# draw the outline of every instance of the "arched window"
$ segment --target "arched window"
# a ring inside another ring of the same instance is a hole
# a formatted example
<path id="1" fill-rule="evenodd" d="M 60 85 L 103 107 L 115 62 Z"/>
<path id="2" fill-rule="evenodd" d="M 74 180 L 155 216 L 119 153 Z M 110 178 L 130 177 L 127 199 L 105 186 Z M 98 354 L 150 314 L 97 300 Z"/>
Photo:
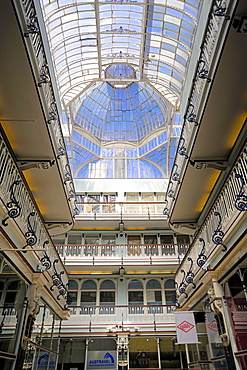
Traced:
<path id="1" fill-rule="evenodd" d="M 87 280 L 83 282 L 81 290 L 81 298 L 80 305 L 83 306 L 96 306 L 97 284 L 92 280 Z M 81 307 L 81 312 L 82 314 L 86 314 L 95 313 L 95 308 L 87 307 Z"/>
<path id="2" fill-rule="evenodd" d="M 115 304 L 115 285 L 113 281 L 109 280 L 105 280 L 101 283 L 100 288 L 100 306 L 114 306 Z M 100 310 L 100 314 L 110 314 L 114 313 L 114 307 L 108 308 L 110 307 L 101 307 Z"/>
<path id="3" fill-rule="evenodd" d="M 131 280 L 128 285 L 128 303 L 129 305 L 138 306 L 136 307 L 130 307 L 129 309 L 129 313 L 136 314 L 144 313 L 144 311 L 142 307 L 137 307 L 144 304 L 143 298 L 143 286 L 141 281 L 139 280 Z"/>
<path id="4" fill-rule="evenodd" d="M 147 305 L 157 306 L 162 305 L 162 292 L 161 285 L 159 281 L 154 279 L 152 279 L 148 281 L 146 287 L 146 291 Z M 151 307 L 149 308 L 148 309 L 148 313 L 163 313 L 163 307 Z"/>
<path id="5" fill-rule="evenodd" d="M 174 305 L 175 286 L 175 282 L 174 279 L 169 279 L 165 281 L 165 286 L 164 284 L 165 290 L 165 303 L 168 305 Z M 167 307 L 167 313 L 171 313 L 173 311 L 173 307 L 171 306 L 169 307 Z"/>
<path id="6" fill-rule="evenodd" d="M 72 306 L 76 306 L 77 304 L 78 285 L 76 281 L 72 280 L 69 280 L 68 284 L 69 298 L 69 305 Z"/>

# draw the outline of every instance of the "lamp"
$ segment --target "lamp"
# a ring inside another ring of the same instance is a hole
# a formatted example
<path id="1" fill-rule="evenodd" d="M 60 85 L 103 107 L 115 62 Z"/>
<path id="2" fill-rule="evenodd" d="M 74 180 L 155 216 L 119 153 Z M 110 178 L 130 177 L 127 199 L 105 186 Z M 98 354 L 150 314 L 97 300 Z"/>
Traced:
<path id="1" fill-rule="evenodd" d="M 123 277 L 125 273 L 125 270 L 123 266 L 122 265 L 119 269 L 120 281 L 122 282 L 123 281 Z"/>
<path id="2" fill-rule="evenodd" d="M 121 220 L 119 223 L 119 229 L 120 235 L 122 238 L 124 231 L 124 222 Z"/>

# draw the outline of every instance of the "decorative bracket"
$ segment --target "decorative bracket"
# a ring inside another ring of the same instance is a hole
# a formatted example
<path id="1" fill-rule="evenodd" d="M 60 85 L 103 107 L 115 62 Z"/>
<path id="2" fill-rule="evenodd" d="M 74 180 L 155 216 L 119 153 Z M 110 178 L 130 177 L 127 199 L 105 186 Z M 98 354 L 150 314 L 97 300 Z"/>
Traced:
<path id="1" fill-rule="evenodd" d="M 34 168 L 47 170 L 55 164 L 55 160 L 32 160 L 26 159 L 28 160 L 24 160 L 18 161 L 18 165 L 21 171 L 24 171 L 30 169 L 34 169 Z"/>
<path id="2" fill-rule="evenodd" d="M 209 168 L 216 169 L 222 171 L 226 170 L 229 162 L 217 160 L 190 160 L 190 164 L 197 169 L 202 170 L 200 169 L 205 169 Z"/>

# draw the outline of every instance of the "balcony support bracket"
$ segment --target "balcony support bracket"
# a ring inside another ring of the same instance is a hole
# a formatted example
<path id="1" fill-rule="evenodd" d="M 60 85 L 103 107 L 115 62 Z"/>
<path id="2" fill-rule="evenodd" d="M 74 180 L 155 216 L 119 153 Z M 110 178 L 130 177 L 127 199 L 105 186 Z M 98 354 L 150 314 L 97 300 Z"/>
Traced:
<path id="1" fill-rule="evenodd" d="M 218 170 L 222 171 L 224 171 L 226 170 L 228 166 L 228 162 L 227 161 L 215 160 L 190 160 L 190 164 L 197 169 L 199 169 L 200 170 L 209 168 Z"/>
<path id="2" fill-rule="evenodd" d="M 25 170 L 37 168 L 38 169 L 44 169 L 46 170 L 53 166 L 55 164 L 55 160 L 31 160 L 27 159 L 29 160 L 22 160 L 18 161 L 18 165 L 21 171 L 25 171 Z"/>

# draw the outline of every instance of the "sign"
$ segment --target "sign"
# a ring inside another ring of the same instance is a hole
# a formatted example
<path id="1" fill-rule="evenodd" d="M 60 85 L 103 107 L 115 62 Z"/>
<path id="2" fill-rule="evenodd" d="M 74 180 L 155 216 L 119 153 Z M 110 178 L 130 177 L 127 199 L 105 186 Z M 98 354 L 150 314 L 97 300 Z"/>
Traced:
<path id="1" fill-rule="evenodd" d="M 211 312 L 207 312 L 206 315 L 206 324 L 207 332 L 210 344 L 211 343 L 221 343 L 221 340 L 219 336 L 218 331 L 217 323 L 215 319 L 214 314 Z"/>
<path id="2" fill-rule="evenodd" d="M 117 367 L 117 351 L 88 351 L 87 369 L 97 370 L 100 369 L 116 369 Z"/>
<path id="3" fill-rule="evenodd" d="M 54 354 L 50 353 L 50 357 L 48 352 L 40 350 L 36 352 L 35 366 L 33 367 L 36 368 L 38 370 L 44 370 L 48 369 L 51 370 L 55 370 L 56 362 L 56 357 L 58 357 Z"/>
<path id="4" fill-rule="evenodd" d="M 174 313 L 175 317 L 176 328 L 177 338 L 178 344 L 185 344 L 198 343 L 198 341 L 196 327 L 194 316 L 193 312 L 187 311 L 183 311 L 185 312 L 176 312 Z"/>

